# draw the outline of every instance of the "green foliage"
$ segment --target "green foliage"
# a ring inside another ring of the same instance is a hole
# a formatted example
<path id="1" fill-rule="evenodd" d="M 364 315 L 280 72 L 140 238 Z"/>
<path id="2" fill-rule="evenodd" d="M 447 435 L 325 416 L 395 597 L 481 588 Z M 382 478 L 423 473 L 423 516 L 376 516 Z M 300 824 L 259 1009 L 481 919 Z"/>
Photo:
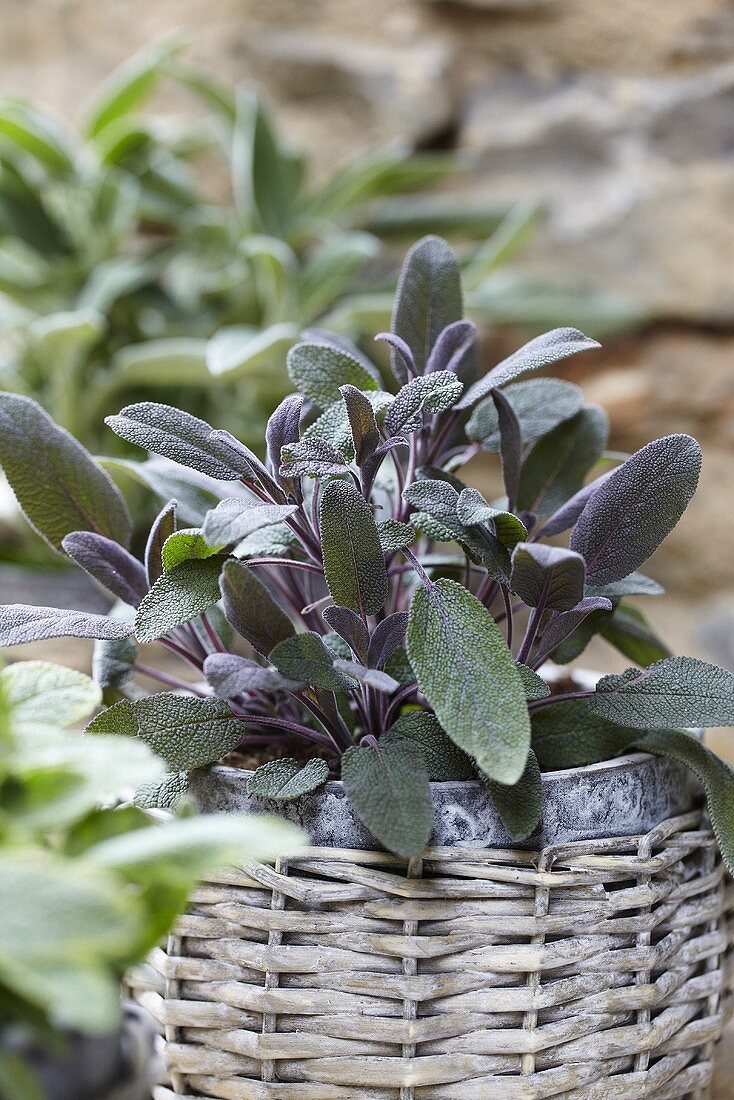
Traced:
<path id="1" fill-rule="evenodd" d="M 600 474 L 609 424 L 600 408 L 581 406 L 578 388 L 543 378 L 517 379 L 597 344 L 575 329 L 557 329 L 532 340 L 476 383 L 478 329 L 460 315 L 459 265 L 443 242 L 428 237 L 410 252 L 403 272 L 389 344 L 399 392 L 393 395 L 363 351 L 340 336 L 312 332 L 290 352 L 290 371 L 304 392 L 285 397 L 268 422 L 264 460 L 244 442 L 195 415 L 151 401 L 129 405 L 109 423 L 125 439 L 155 454 L 145 462 L 113 461 L 153 488 L 163 505 L 148 534 L 144 563 L 124 546 L 129 526 L 116 535 L 77 522 L 74 511 L 56 531 L 60 549 L 130 608 L 107 616 L 10 604 L 0 610 L 0 639 L 9 644 L 67 635 L 97 638 L 95 673 L 108 708 L 91 722 L 85 786 L 73 789 L 54 773 L 59 757 L 35 747 L 39 762 L 25 816 L 38 820 L 45 797 L 62 820 L 87 803 L 106 738 L 122 736 L 134 755 L 121 756 L 120 772 L 135 776 L 134 750 L 152 746 L 168 763 L 170 774 L 141 780 L 137 804 L 174 804 L 186 788 L 188 770 L 208 766 L 237 748 L 248 755 L 262 745 L 271 760 L 252 777 L 252 792 L 272 799 L 305 796 L 328 777 L 342 778 L 357 813 L 376 840 L 407 858 L 419 855 L 432 833 L 430 782 L 484 780 L 511 837 L 520 840 L 536 828 L 542 808 L 540 770 L 582 766 L 649 743 L 703 774 L 727 860 L 734 861 L 724 809 L 732 775 L 702 756 L 670 726 L 734 724 L 734 675 L 705 662 L 671 656 L 628 597 L 660 594 L 659 585 L 635 571 L 677 522 L 696 485 L 700 456 L 694 440 L 678 435 L 651 443 L 611 473 Z M 287 214 L 299 169 L 278 147 L 251 100 L 232 105 L 233 117 L 246 116 L 273 174 L 273 193 L 246 182 L 251 166 L 239 150 L 237 193 L 254 226 L 294 230 Z M 601 680 L 595 691 L 570 688 L 554 695 L 543 674 L 546 660 L 571 661 L 598 634 L 639 666 Z M 489 500 L 459 477 L 480 443 L 501 461 L 506 496 Z M 129 617 L 136 605 L 134 631 L 138 642 L 160 641 L 174 659 L 199 672 L 198 682 L 148 664 L 138 665 Z M 104 865 L 137 866 L 134 839 L 108 837 Z M 76 713 L 75 683 L 49 680 L 47 700 L 62 713 Z M 8 478 L 36 508 L 28 473 L 9 462 Z M 45 703 L 17 684 L 20 712 L 43 715 Z M 80 449 L 78 478 L 97 479 L 101 468 Z M 137 682 L 138 672 L 175 690 L 147 696 Z M 233 351 L 226 336 L 206 353 L 222 364 Z M 291 741 L 317 746 L 308 765 L 292 750 Z M 570 530 L 569 547 L 548 543 Z"/>
<path id="2" fill-rule="evenodd" d="M 11 665 L 0 672 L 0 985 L 0 1029 L 11 1027 L 40 1041 L 60 1043 L 65 1031 L 107 1034 L 118 1023 L 120 977 L 165 934 L 200 876 L 249 857 L 271 859 L 298 842 L 298 832 L 275 819 L 205 816 L 174 819 L 162 825 L 139 809 L 120 804 L 126 789 L 137 784 L 148 789 L 168 781 L 163 764 L 142 741 L 110 734 L 79 734 L 68 729 L 100 704 L 99 687 L 81 673 L 45 662 L 33 661 Z M 29 1100 L 41 1094 L 28 1062 L 5 1058 L 0 1067 L 0 1094 Z"/>

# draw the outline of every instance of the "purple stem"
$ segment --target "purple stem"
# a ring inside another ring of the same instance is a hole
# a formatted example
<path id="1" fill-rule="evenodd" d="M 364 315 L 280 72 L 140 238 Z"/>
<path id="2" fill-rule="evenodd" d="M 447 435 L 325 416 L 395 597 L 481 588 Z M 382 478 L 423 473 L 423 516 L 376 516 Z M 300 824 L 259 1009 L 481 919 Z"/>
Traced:
<path id="1" fill-rule="evenodd" d="M 153 667 L 135 661 L 133 668 L 140 674 L 148 678 L 179 690 L 183 690 L 196 696 L 202 698 L 208 698 L 208 693 L 198 688 L 194 685 L 184 680 L 166 673 Z"/>
<path id="2" fill-rule="evenodd" d="M 535 710 L 545 706 L 562 702 L 590 697 L 596 694 L 594 690 L 588 690 L 584 691 L 572 692 L 552 695 L 536 700 L 531 700 L 528 704 L 529 710 Z"/>

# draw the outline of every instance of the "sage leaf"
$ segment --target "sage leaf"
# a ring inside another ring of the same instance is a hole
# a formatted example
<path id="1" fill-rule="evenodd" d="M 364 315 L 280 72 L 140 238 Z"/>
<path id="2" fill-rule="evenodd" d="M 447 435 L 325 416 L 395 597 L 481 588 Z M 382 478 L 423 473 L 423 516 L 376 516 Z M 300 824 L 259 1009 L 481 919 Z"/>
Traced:
<path id="1" fill-rule="evenodd" d="M 176 500 L 170 500 L 159 513 L 151 527 L 145 549 L 145 565 L 148 581 L 151 586 L 164 571 L 163 560 L 163 547 L 167 540 L 176 531 L 176 518 L 177 504 Z"/>
<path id="2" fill-rule="evenodd" d="M 413 598 L 407 635 L 408 655 L 419 685 L 441 725 L 456 744 L 476 760 L 478 766 L 488 777 L 510 784 L 517 782 L 525 769 L 530 741 L 530 726 L 523 682 L 515 661 L 501 632 L 489 613 L 477 599 L 461 585 L 451 580 L 440 579 L 428 589 L 418 588 Z"/>
<path id="3" fill-rule="evenodd" d="M 300 433 L 300 420 L 304 401 L 303 394 L 291 394 L 284 399 L 269 418 L 266 429 L 266 439 L 267 461 L 270 472 L 283 488 L 290 489 L 288 479 L 281 477 L 279 471 L 283 446 L 298 442 Z"/>
<path id="4" fill-rule="evenodd" d="M 166 691 L 133 701 L 123 700 L 97 716 L 86 726 L 87 734 L 117 734 L 141 739 L 174 770 L 186 771 L 213 763 L 238 747 L 242 740 L 244 728 L 233 716 L 226 703 L 216 698 L 199 699 Z"/>
<path id="5" fill-rule="evenodd" d="M 178 530 L 167 539 L 162 549 L 162 563 L 165 572 L 169 572 L 185 562 L 210 558 L 216 555 L 221 548 L 211 546 L 204 538 L 200 528 Z"/>
<path id="6" fill-rule="evenodd" d="M 526 700 L 531 701 L 546 698 L 550 695 L 550 688 L 544 679 L 530 668 L 522 663 L 518 663 L 517 667 L 523 684 Z"/>
<path id="7" fill-rule="evenodd" d="M 411 711 L 401 716 L 381 739 L 381 744 L 397 735 L 401 741 L 413 743 L 420 752 L 426 767 L 430 781 L 445 782 L 475 779 L 477 773 L 470 759 L 447 735 L 440 725 L 435 716 L 425 711 Z"/>
<path id="8" fill-rule="evenodd" d="M 557 328 L 533 339 L 497 365 L 467 391 L 456 408 L 465 409 L 472 408 L 476 403 L 489 394 L 491 390 L 503 386 L 524 374 L 555 363 L 579 352 L 601 347 L 598 342 L 587 337 L 577 329 L 569 328 Z"/>
<path id="9" fill-rule="evenodd" d="M 397 738 L 390 742 L 385 735 L 376 747 L 352 747 L 342 756 L 342 778 L 346 793 L 360 818 L 377 841 L 396 854 L 406 858 L 420 855 L 428 843 L 433 825 L 433 809 L 428 774 L 420 751 L 407 740 Z"/>
<path id="10" fill-rule="evenodd" d="M 500 390 L 493 390 L 491 395 L 497 411 L 500 437 L 500 451 L 502 466 L 503 479 L 508 500 L 508 508 L 512 510 L 517 496 L 522 463 L 522 453 L 523 443 L 520 422 L 513 407 Z"/>
<path id="11" fill-rule="evenodd" d="M 295 478 L 306 476 L 319 478 L 344 475 L 347 471 L 347 464 L 345 456 L 325 440 L 316 437 L 304 439 L 300 442 L 284 446 L 282 453 L 282 463 L 280 467 L 280 476 L 284 478 Z"/>
<path id="12" fill-rule="evenodd" d="M 681 730 L 656 730 L 648 733 L 634 744 L 634 749 L 673 759 L 689 768 L 701 782 L 706 793 L 708 814 L 725 863 L 730 874 L 734 874 L 734 770 L 691 735 Z"/>
<path id="13" fill-rule="evenodd" d="M 703 726 L 734 725 L 734 674 L 711 663 L 688 657 L 669 657 L 654 664 L 644 671 L 631 668 L 620 674 L 606 676 L 598 683 L 595 694 L 586 701 L 593 712 L 612 721 L 642 729 L 672 726 Z"/>
<path id="14" fill-rule="evenodd" d="M 115 640 L 126 638 L 133 633 L 132 625 L 109 617 L 80 611 L 41 606 L 18 604 L 0 605 L 0 646 L 10 646 L 58 637 L 73 637 Z"/>
<path id="15" fill-rule="evenodd" d="M 363 619 L 354 611 L 349 608 L 338 605 L 334 605 L 323 610 L 322 616 L 329 626 L 340 635 L 354 653 L 362 662 L 366 661 L 369 642 L 369 633 Z"/>
<path id="16" fill-rule="evenodd" d="M 612 602 L 604 597 L 586 597 L 568 611 L 553 616 L 544 628 L 534 655 L 542 654 L 544 659 L 552 656 L 556 663 L 566 663 L 574 657 L 557 653 L 559 646 L 572 638 L 586 620 L 594 617 L 592 632 L 586 636 L 579 633 L 577 641 L 580 645 L 583 639 L 580 652 L 584 649 L 589 640 L 608 620 L 613 607 Z"/>
<path id="17" fill-rule="evenodd" d="M 636 571 L 619 580 L 600 586 L 587 585 L 586 596 L 599 596 L 606 597 L 611 600 L 621 598 L 625 596 L 658 596 L 664 594 L 665 590 L 658 582 L 647 576 Z"/>
<path id="18" fill-rule="evenodd" d="M 142 809 L 155 809 L 174 810 L 187 793 L 189 785 L 189 776 L 187 771 L 168 772 L 156 781 L 138 785 L 134 791 L 133 804 Z"/>
<path id="19" fill-rule="evenodd" d="M 11 708 L 13 725 L 34 724 L 49 724 L 58 728 L 67 728 L 84 719 L 102 703 L 100 687 L 87 676 L 73 669 L 45 661 L 28 660 L 11 664 L 0 671 L 0 688 L 4 702 Z"/>
<path id="20" fill-rule="evenodd" d="M 130 638 L 115 640 L 97 640 L 94 645 L 92 661 L 92 676 L 94 680 L 103 690 L 122 687 L 131 680 L 134 674 L 134 663 L 137 657 L 137 646 Z"/>
<path id="21" fill-rule="evenodd" d="M 276 645 L 294 634 L 294 625 L 267 588 L 244 563 L 230 559 L 224 566 L 219 583 L 222 596 L 225 616 L 230 625 L 260 653 L 267 657 Z"/>
<path id="22" fill-rule="evenodd" d="M 441 333 L 447 326 L 463 319 L 463 308 L 460 273 L 458 261 L 446 242 L 436 236 L 428 236 L 417 242 L 407 254 L 398 283 L 392 321 L 392 331 L 408 346 L 417 374 L 422 375 L 426 368 L 429 356 Z M 393 371 L 400 382 L 406 381 L 407 373 L 398 356 L 393 352 Z"/>
<path id="23" fill-rule="evenodd" d="M 599 408 L 592 406 L 583 409 L 568 421 L 561 424 L 537 442 L 524 460 L 517 497 L 517 508 L 545 517 L 555 512 L 581 489 L 584 478 L 606 449 L 609 428 L 607 415 Z"/>
<path id="24" fill-rule="evenodd" d="M 608 471 L 580 489 L 564 504 L 543 522 L 542 533 L 546 539 L 559 534 L 573 527 L 581 514 L 587 502 L 600 485 L 611 476 L 614 471 Z"/>
<path id="25" fill-rule="evenodd" d="M 511 512 L 496 509 L 489 505 L 479 490 L 474 488 L 465 488 L 460 492 L 456 506 L 459 520 L 465 525 L 488 525 L 501 544 L 509 550 L 527 538 L 528 532 L 521 520 Z"/>
<path id="26" fill-rule="evenodd" d="M 388 519 L 380 522 L 377 526 L 380 543 L 383 554 L 395 553 L 414 545 L 417 539 L 417 533 L 411 525 L 394 519 Z"/>
<path id="27" fill-rule="evenodd" d="M 477 327 L 469 320 L 458 320 L 446 326 L 439 335 L 428 357 L 426 365 L 426 374 L 446 370 L 456 374 L 460 381 L 472 380 L 476 375 L 479 356 L 477 338 Z"/>
<path id="28" fill-rule="evenodd" d="M 218 480 L 238 480 L 243 477 L 252 478 L 253 473 L 251 465 L 220 440 L 211 439 L 212 429 L 206 422 L 188 413 L 164 404 L 143 402 L 124 407 L 118 415 L 107 417 L 104 422 L 120 437 L 149 451 Z"/>
<path id="29" fill-rule="evenodd" d="M 532 746 L 542 770 L 547 771 L 581 767 L 611 759 L 628 750 L 640 736 L 640 731 L 608 720 L 592 712 L 583 700 L 570 700 L 549 704 L 534 711 L 532 715 Z"/>
<path id="30" fill-rule="evenodd" d="M 384 423 L 385 431 L 391 436 L 397 436 L 406 432 L 414 432 L 422 426 L 422 412 L 434 413 L 445 412 L 455 404 L 463 389 L 463 385 L 452 372 L 442 371 L 413 379 L 401 388 L 387 412 Z"/>
<path id="31" fill-rule="evenodd" d="M 575 607 L 584 596 L 585 564 L 582 555 L 558 547 L 548 546 L 538 543 L 518 543 L 513 551 L 510 584 L 512 591 L 516 592 L 529 607 L 540 607 L 563 612 Z"/>
<path id="32" fill-rule="evenodd" d="M 72 436 L 56 424 L 34 400 L 17 394 L 1 393 L 0 398 L 0 464 L 24 514 L 35 531 L 54 549 L 61 552 L 63 538 L 69 533 L 80 530 L 93 531 L 127 547 L 131 534 L 132 524 L 125 500 L 109 476 Z"/>
<path id="33" fill-rule="evenodd" d="M 543 803 L 543 794 L 541 772 L 536 756 L 531 748 L 524 771 L 518 782 L 512 785 L 505 785 L 490 779 L 485 781 L 494 805 L 512 841 L 521 841 L 530 836 L 540 821 Z"/>
<path id="34" fill-rule="evenodd" d="M 289 679 L 334 692 L 351 690 L 355 685 L 354 679 L 337 669 L 334 664 L 334 658 L 327 648 L 320 636 L 313 632 L 306 632 L 293 635 L 278 643 L 271 651 L 269 657 L 281 674 Z"/>
<path id="35" fill-rule="evenodd" d="M 641 611 L 635 607 L 620 604 L 614 611 L 611 617 L 602 628 L 601 636 L 638 667 L 646 668 L 658 661 L 671 656 L 671 652 L 654 631 Z"/>
<path id="36" fill-rule="evenodd" d="M 227 699 L 243 693 L 254 692 L 275 692 L 294 691 L 303 685 L 284 677 L 274 668 L 265 667 L 250 659 L 231 653 L 215 653 L 208 656 L 204 662 L 204 674 L 208 682 L 218 696 Z"/>
<path id="37" fill-rule="evenodd" d="M 142 564 L 122 546 L 104 536 L 88 531 L 77 531 L 66 535 L 62 541 L 62 548 L 69 558 L 121 600 L 136 608 L 149 589 L 146 572 Z"/>
<path id="38" fill-rule="evenodd" d="M 138 607 L 135 619 L 135 634 L 140 643 L 149 643 L 165 635 L 175 628 L 199 616 L 220 600 L 219 578 L 224 560 L 220 555 L 202 560 L 196 559 L 186 561 L 160 576 Z"/>
<path id="39" fill-rule="evenodd" d="M 340 348 L 323 344 L 301 342 L 291 348 L 287 356 L 287 369 L 294 386 L 319 408 L 324 409 L 341 400 L 340 386 L 350 385 L 361 391 L 377 390 L 377 384 L 374 378 L 359 361 Z"/>
<path id="40" fill-rule="evenodd" d="M 505 398 L 512 407 L 520 423 L 523 446 L 533 444 L 557 426 L 573 417 L 583 407 L 583 391 L 575 384 L 552 378 L 534 378 L 507 386 L 502 392 Z M 499 419 L 495 403 L 490 395 L 475 407 L 466 425 L 466 431 L 469 438 L 481 444 L 483 450 L 491 453 L 498 452 L 500 448 Z"/>
<path id="41" fill-rule="evenodd" d="M 353 386 L 344 384 L 340 389 L 351 432 L 353 447 L 357 464 L 360 468 L 374 452 L 380 443 L 380 436 L 373 406 L 368 397 Z"/>
<path id="42" fill-rule="evenodd" d="M 282 522 L 298 510 L 296 505 L 284 505 L 262 504 L 235 497 L 222 500 L 215 508 L 206 513 L 202 527 L 202 535 L 209 546 L 219 548 L 237 543 L 260 529 Z"/>
<path id="43" fill-rule="evenodd" d="M 507 583 L 510 569 L 510 556 L 506 549 L 488 527 L 467 526 L 458 519 L 458 503 L 460 496 L 453 484 L 446 480 L 424 479 L 413 483 L 404 489 L 403 498 L 422 511 L 411 514 L 411 522 L 415 529 L 436 541 L 459 541 L 474 561 L 480 561 L 486 566 L 493 577 L 502 583 Z"/>
<path id="44" fill-rule="evenodd" d="M 408 624 L 408 612 L 395 612 L 384 619 L 378 624 L 369 642 L 367 657 L 367 664 L 373 668 L 382 668 L 398 647 L 403 644 Z"/>
<path id="45" fill-rule="evenodd" d="M 618 581 L 636 569 L 651 556 L 679 521 L 697 487 L 701 465 L 700 447 L 689 435 L 672 435 L 649 443 L 618 468 L 590 497 L 574 528 L 570 542 L 571 548 L 583 554 L 587 562 L 588 582 L 597 586 Z"/>
<path id="46" fill-rule="evenodd" d="M 321 495 L 319 511 L 319 524 L 322 543 L 324 570 L 329 591 L 335 603 L 346 607 L 362 616 L 376 614 L 384 604 L 387 594 L 387 573 L 377 527 L 370 507 L 360 492 L 350 483 L 333 480 L 325 486 Z"/>
<path id="47" fill-rule="evenodd" d="M 262 798 L 280 801 L 289 801 L 311 793 L 327 781 L 329 772 L 328 765 L 324 759 L 316 758 L 310 760 L 304 765 L 291 758 L 283 758 L 269 761 L 257 768 L 248 781 L 247 788 L 250 795 Z"/>
<path id="48" fill-rule="evenodd" d="M 343 671 L 368 687 L 382 693 L 390 694 L 400 687 L 399 682 L 383 671 L 368 667 L 361 663 L 350 659 L 335 659 L 334 667 Z"/>
<path id="49" fill-rule="evenodd" d="M 329 407 L 312 423 L 303 431 L 303 440 L 307 441 L 316 438 L 324 440 L 349 462 L 356 457 L 354 430 L 346 403 L 343 399 Z M 384 414 L 394 400 L 393 396 L 381 390 L 363 394 L 355 390 L 364 399 L 364 407 L 360 417 L 363 429 L 371 433 L 372 425 L 366 408 L 368 404 L 375 424 L 384 419 Z M 365 446 L 364 463 L 372 455 L 367 453 L 370 443 Z M 375 444 L 375 450 L 382 446 L 378 438 Z M 351 387 L 342 387 L 347 391 Z"/>

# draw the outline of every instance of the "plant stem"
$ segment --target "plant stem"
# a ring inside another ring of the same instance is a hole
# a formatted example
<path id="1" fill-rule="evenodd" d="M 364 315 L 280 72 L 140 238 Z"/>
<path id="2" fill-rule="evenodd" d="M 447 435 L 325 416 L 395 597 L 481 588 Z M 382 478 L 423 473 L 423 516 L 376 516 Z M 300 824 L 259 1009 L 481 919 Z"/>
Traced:
<path id="1" fill-rule="evenodd" d="M 586 698 L 590 697 L 596 694 L 594 690 L 584 690 L 586 691 L 571 692 L 560 694 L 552 695 L 536 700 L 531 700 L 528 704 L 529 710 L 535 710 L 545 706 L 567 701 Z"/>
<path id="2" fill-rule="evenodd" d="M 226 649 L 221 640 L 217 632 L 213 626 L 206 612 L 203 612 L 200 617 L 205 630 L 216 652 L 223 653 Z"/>
<path id="3" fill-rule="evenodd" d="M 275 565 L 294 569 L 316 574 L 323 576 L 324 572 L 323 567 L 309 562 L 302 562 L 295 559 L 284 559 L 277 557 L 262 557 L 260 558 L 247 559 L 246 563 L 249 567 L 253 567 L 265 565 Z"/>
<path id="4" fill-rule="evenodd" d="M 164 672 L 163 671 L 136 661 L 133 665 L 134 670 L 140 674 L 146 677 L 176 689 L 185 691 L 201 698 L 207 698 L 209 694 L 194 685 L 184 680 Z"/>
<path id="5" fill-rule="evenodd" d="M 525 634 L 517 659 L 519 663 L 525 663 L 530 653 L 538 631 L 545 608 L 543 600 L 537 607 L 532 609 L 528 622 Z"/>
<path id="6" fill-rule="evenodd" d="M 273 717 L 257 715 L 251 715 L 240 712 L 234 711 L 234 718 L 246 725 L 257 725 L 282 730 L 330 748 L 334 747 L 333 740 L 326 735 L 296 723 Z"/>
<path id="7" fill-rule="evenodd" d="M 505 607 L 505 614 L 507 622 L 506 631 L 506 639 L 508 648 L 511 650 L 513 641 L 513 615 L 512 604 L 509 591 L 505 586 L 500 586 Z"/>

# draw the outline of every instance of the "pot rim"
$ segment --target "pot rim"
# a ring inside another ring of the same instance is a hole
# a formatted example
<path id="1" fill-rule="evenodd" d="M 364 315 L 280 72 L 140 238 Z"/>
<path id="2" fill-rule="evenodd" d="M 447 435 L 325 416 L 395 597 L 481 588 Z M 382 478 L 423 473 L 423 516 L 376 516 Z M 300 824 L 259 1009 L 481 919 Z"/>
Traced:
<path id="1" fill-rule="evenodd" d="M 562 779 L 567 777 L 598 773 L 604 771 L 637 764 L 659 758 L 650 753 L 637 752 L 625 754 L 609 760 L 572 768 L 544 771 L 540 774 L 543 781 L 547 778 Z M 244 781 L 255 773 L 251 770 L 218 763 L 208 766 L 205 770 L 227 775 L 229 777 L 240 776 Z M 482 786 L 481 780 L 477 779 L 459 780 L 431 781 L 430 786 L 447 790 L 452 787 L 465 788 L 471 785 Z M 343 780 L 329 779 L 318 788 L 322 791 L 343 789 Z"/>

